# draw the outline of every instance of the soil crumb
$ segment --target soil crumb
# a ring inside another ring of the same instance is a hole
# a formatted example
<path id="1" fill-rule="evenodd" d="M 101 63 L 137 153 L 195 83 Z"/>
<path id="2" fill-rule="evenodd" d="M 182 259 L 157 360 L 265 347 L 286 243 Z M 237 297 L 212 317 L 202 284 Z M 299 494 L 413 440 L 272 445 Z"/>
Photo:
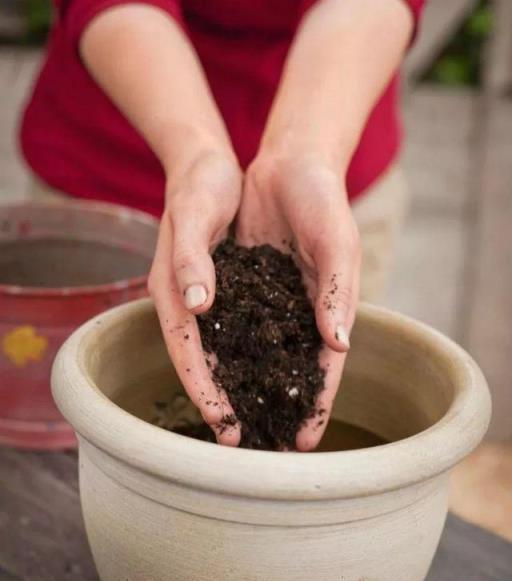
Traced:
<path id="1" fill-rule="evenodd" d="M 197 318 L 205 351 L 216 356 L 218 362 L 211 373 L 217 385 L 225 390 L 242 427 L 241 447 L 266 450 L 295 449 L 296 434 L 305 421 L 316 414 L 315 403 L 318 395 L 324 386 L 324 372 L 319 365 L 319 353 L 323 343 L 316 326 L 314 311 L 303 284 L 301 274 L 291 257 L 268 245 L 257 246 L 249 249 L 238 246 L 230 238 L 218 247 L 213 256 L 217 277 L 215 301 L 211 311 Z"/>

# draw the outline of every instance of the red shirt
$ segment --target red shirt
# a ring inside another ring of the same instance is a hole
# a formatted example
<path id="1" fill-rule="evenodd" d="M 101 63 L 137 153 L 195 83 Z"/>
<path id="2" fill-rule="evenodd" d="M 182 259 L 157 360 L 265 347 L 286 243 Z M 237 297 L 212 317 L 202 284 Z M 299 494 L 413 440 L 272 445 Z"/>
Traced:
<path id="1" fill-rule="evenodd" d="M 73 196 L 115 202 L 142 209 L 159 216 L 163 208 L 164 174 L 161 165 L 143 139 L 95 83 L 81 62 L 78 52 L 78 42 L 83 29 L 93 17 L 106 8 L 127 2 L 127 0 L 56 0 L 56 16 L 45 61 L 23 119 L 21 134 L 21 144 L 27 161 L 37 175 L 50 185 Z M 241 165 L 245 168 L 255 155 L 267 115 L 279 80 L 286 55 L 301 17 L 315 0 L 138 0 L 165 10 L 178 21 L 189 36 L 200 58 L 219 108 L 225 120 Z M 394 77 L 372 112 L 348 172 L 347 185 L 350 197 L 354 197 L 364 190 L 381 174 L 397 155 L 400 141 L 400 125 L 398 115 L 398 78 Z M 424 0 L 405 0 L 417 21 Z"/>

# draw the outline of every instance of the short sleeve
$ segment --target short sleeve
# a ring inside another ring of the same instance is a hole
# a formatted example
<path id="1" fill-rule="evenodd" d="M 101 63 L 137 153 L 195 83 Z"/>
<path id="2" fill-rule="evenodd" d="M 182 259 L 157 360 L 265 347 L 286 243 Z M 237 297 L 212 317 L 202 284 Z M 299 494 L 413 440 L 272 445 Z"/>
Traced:
<path id="1" fill-rule="evenodd" d="M 408 5 L 412 12 L 415 22 L 418 23 L 420 19 L 424 5 L 425 5 L 425 0 L 401 0 L 403 1 Z"/>
<path id="2" fill-rule="evenodd" d="M 414 23 L 414 27 L 412 36 L 411 40 L 411 44 L 413 43 L 417 35 L 419 25 L 422 13 L 426 0 L 400 0 L 408 6 L 411 11 L 413 18 Z M 299 11 L 299 21 L 303 16 L 313 5 L 322 0 L 301 0 Z"/>
<path id="3" fill-rule="evenodd" d="M 413 44 L 417 36 L 420 22 L 422 13 L 426 0 L 402 0 L 408 5 L 412 13 L 414 24 L 413 33 L 411 39 L 410 45 Z"/>
<path id="4" fill-rule="evenodd" d="M 179 0 L 60 0 L 57 4 L 57 13 L 60 18 L 61 22 L 66 28 L 71 39 L 74 43 L 78 42 L 83 31 L 92 19 L 103 11 L 116 6 L 133 3 L 153 6 L 162 10 L 167 13 L 183 27 L 182 11 Z"/>

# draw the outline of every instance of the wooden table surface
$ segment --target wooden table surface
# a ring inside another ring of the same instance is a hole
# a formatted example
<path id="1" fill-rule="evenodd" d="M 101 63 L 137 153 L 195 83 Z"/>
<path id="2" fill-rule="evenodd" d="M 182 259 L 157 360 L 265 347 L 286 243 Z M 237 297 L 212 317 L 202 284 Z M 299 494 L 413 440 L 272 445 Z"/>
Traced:
<path id="1" fill-rule="evenodd" d="M 98 581 L 85 536 L 78 495 L 77 458 L 75 453 L 37 453 L 0 449 L 0 581 Z M 460 520 L 450 515 L 428 581 L 512 581 L 512 544 Z"/>

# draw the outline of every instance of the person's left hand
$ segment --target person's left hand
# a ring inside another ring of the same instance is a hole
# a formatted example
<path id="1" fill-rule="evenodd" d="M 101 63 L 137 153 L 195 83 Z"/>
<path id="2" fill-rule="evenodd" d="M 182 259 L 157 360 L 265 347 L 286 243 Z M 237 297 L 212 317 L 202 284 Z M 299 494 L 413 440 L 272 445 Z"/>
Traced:
<path id="1" fill-rule="evenodd" d="M 349 344 L 349 336 L 354 320 L 358 297 L 361 254 L 358 232 L 349 205 L 341 173 L 320 158 L 312 155 L 293 159 L 260 154 L 247 170 L 242 198 L 236 225 L 237 241 L 247 247 L 267 243 L 283 251 L 290 252 L 290 242 L 295 249 L 294 257 L 302 273 L 308 294 L 315 308 L 317 325 L 325 344 L 320 356 L 320 364 L 326 372 L 325 388 L 319 395 L 316 407 L 318 411 L 322 410 L 322 422 L 317 415 L 306 422 L 297 435 L 296 446 L 299 451 L 309 451 L 317 446 L 324 432 L 340 380 Z"/>

